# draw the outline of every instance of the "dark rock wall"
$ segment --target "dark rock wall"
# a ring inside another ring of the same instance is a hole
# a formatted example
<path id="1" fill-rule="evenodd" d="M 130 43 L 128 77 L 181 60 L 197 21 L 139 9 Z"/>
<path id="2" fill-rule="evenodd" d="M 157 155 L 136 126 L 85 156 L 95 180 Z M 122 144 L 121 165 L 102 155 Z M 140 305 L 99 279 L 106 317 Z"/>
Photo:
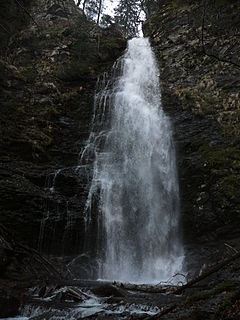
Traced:
<path id="1" fill-rule="evenodd" d="M 127 45 L 120 32 L 113 26 L 109 29 L 103 30 L 87 20 L 73 1 L 42 0 L 23 3 L 32 16 L 20 23 L 22 18 L 17 18 L 9 36 L 2 39 L 8 44 L 3 50 L 0 62 L 0 74 L 1 134 L 0 203 L 1 209 L 0 222 L 15 232 L 21 240 L 48 253 L 69 254 L 79 251 L 83 245 L 83 208 L 87 193 L 88 178 L 91 170 L 86 167 L 76 170 L 80 151 L 88 137 L 92 114 L 94 90 L 97 77 L 102 71 L 106 71 Z M 159 10 L 151 17 L 151 24 L 146 23 L 145 33 L 151 36 L 153 46 L 160 65 L 164 107 L 173 120 L 178 156 L 181 195 L 183 234 L 186 245 L 195 246 L 220 241 L 236 240 L 239 236 L 240 198 L 239 99 L 239 20 L 240 6 L 238 1 L 169 1 L 160 2 Z M 5 27 L 16 11 L 15 4 L 1 21 Z"/>
<path id="2" fill-rule="evenodd" d="M 76 171 L 79 153 L 88 136 L 91 120 L 96 79 L 100 73 L 109 69 L 125 48 L 126 44 L 120 32 L 113 26 L 109 29 L 102 30 L 92 22 L 88 21 L 72 0 L 64 1 L 31 1 L 31 6 L 27 7 L 32 17 L 26 26 L 12 36 L 0 60 L 0 102 L 1 106 L 0 129 L 0 163 L 0 205 L 1 211 L 0 222 L 16 233 L 17 237 L 32 246 L 48 253 L 61 254 L 71 254 L 80 250 L 83 242 L 83 208 L 86 196 L 88 168 Z"/>
<path id="3" fill-rule="evenodd" d="M 21 0 L 20 5 L 14 0 L 1 0 L 0 5 L 0 55 L 4 55 L 6 47 L 8 44 L 10 38 L 25 26 L 29 23 L 30 18 L 26 11 L 22 8 L 28 9 L 33 0 Z"/>
<path id="4" fill-rule="evenodd" d="M 174 122 L 175 138 L 178 150 L 178 156 L 182 210 L 183 236 L 187 244 L 208 244 L 237 239 L 239 235 L 240 209 L 240 155 L 239 136 L 240 132 L 239 111 L 239 98 L 240 62 L 239 56 L 240 6 L 239 1 L 165 1 L 151 18 L 151 30 L 147 22 L 145 26 L 145 33 L 150 36 L 160 65 L 164 107 Z"/>

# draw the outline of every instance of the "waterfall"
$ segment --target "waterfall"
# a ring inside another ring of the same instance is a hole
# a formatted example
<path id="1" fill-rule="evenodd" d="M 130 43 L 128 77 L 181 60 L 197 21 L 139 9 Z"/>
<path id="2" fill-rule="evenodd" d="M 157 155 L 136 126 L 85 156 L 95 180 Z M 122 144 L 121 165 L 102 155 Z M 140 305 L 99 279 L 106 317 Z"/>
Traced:
<path id="1" fill-rule="evenodd" d="M 85 210 L 86 231 L 94 218 L 97 226 L 96 245 L 96 257 L 99 263 L 98 277 L 104 279 L 147 283 L 166 280 L 182 269 L 183 253 L 179 232 L 179 191 L 176 165 L 175 152 L 170 121 L 162 109 L 159 79 L 159 72 L 148 38 L 136 38 L 128 41 L 128 47 L 123 57 L 115 64 L 112 77 L 109 81 L 104 74 L 97 85 L 101 88 L 96 93 L 94 114 L 91 133 L 86 147 L 81 154 L 81 165 L 93 160 L 93 174 Z"/>

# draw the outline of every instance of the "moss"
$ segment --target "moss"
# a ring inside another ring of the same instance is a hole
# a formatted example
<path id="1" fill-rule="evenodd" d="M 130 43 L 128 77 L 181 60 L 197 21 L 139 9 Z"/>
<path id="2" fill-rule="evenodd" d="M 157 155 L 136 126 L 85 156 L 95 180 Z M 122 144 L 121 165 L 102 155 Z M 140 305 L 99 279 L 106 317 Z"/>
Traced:
<path id="1" fill-rule="evenodd" d="M 0 60 L 0 81 L 4 81 L 5 79 L 5 72 L 6 74 L 5 69 L 5 63 L 4 65 L 3 61 Z"/>
<path id="2" fill-rule="evenodd" d="M 201 291 L 195 292 L 187 297 L 183 303 L 182 305 L 185 307 L 187 307 L 195 303 L 196 302 L 203 300 L 211 299 L 215 299 L 216 296 L 224 292 L 228 292 L 228 296 L 226 297 L 231 297 L 234 291 L 234 294 L 237 287 L 238 289 L 239 285 L 239 281 L 236 281 L 228 280 L 222 282 L 214 288 L 210 290 Z"/>
<path id="3" fill-rule="evenodd" d="M 108 39 L 104 39 L 102 42 L 101 40 L 101 47 L 103 47 L 107 49 L 112 49 L 119 48 L 119 43 L 116 39 L 112 38 Z"/>
<path id="4" fill-rule="evenodd" d="M 178 7 L 184 6 L 189 4 L 187 0 L 174 0 L 172 1 L 173 7 L 179 8 Z"/>
<path id="5" fill-rule="evenodd" d="M 21 39 L 21 44 L 29 50 L 29 51 L 40 50 L 46 47 L 46 39 L 42 36 L 44 35 L 39 36 L 30 32 L 25 32 Z"/>
<path id="6" fill-rule="evenodd" d="M 206 185 L 206 191 L 209 196 L 209 201 L 207 205 L 211 206 L 214 219 L 214 224 L 217 234 L 222 234 L 225 230 L 227 224 L 239 223 L 240 219 L 240 201 L 239 203 L 240 195 L 240 145 L 238 140 L 231 143 L 212 145 L 207 141 L 202 141 L 200 146 L 194 151 L 194 155 L 198 156 L 201 162 L 201 167 L 204 168 L 204 173 L 200 176 L 204 178 L 202 182 L 199 181 L 199 185 L 203 184 Z M 196 201 L 194 197 L 191 201 Z"/>
<path id="7" fill-rule="evenodd" d="M 12 99 L 12 100 L 2 102 L 1 105 L 0 111 L 1 113 L 6 115 L 10 115 L 12 116 L 17 109 L 18 106 L 19 108 L 19 104 L 16 101 Z"/>
<path id="8" fill-rule="evenodd" d="M 208 143 L 206 142 L 201 145 L 198 151 L 202 156 L 202 160 L 204 164 L 207 164 L 208 171 L 211 178 L 211 193 L 212 203 L 218 215 L 218 224 L 224 223 L 225 224 L 235 220 L 238 216 L 240 219 L 240 205 L 239 201 L 240 197 L 240 150 L 239 143 L 234 143 L 210 147 Z"/>
<path id="9" fill-rule="evenodd" d="M 198 90 L 192 90 L 192 88 L 188 88 L 184 89 L 180 89 L 176 90 L 176 94 L 179 98 L 181 101 L 183 107 L 186 108 L 191 109 L 195 114 L 199 114 L 210 115 L 214 114 L 217 112 L 218 100 L 212 93 L 206 92 L 201 92 L 197 89 Z"/>
<path id="10" fill-rule="evenodd" d="M 194 310 L 192 311 L 187 315 L 180 319 L 183 320 L 211 320 L 215 319 L 213 318 L 213 314 L 210 312 L 199 310 Z"/>
<path id="11" fill-rule="evenodd" d="M 194 107 L 195 103 L 196 97 L 192 90 L 184 89 L 178 89 L 180 90 L 176 90 L 176 94 L 180 99 L 184 108 L 190 108 Z"/>
<path id="12" fill-rule="evenodd" d="M 73 91 L 68 93 L 63 94 L 61 98 L 65 105 L 69 108 L 74 109 L 79 107 L 81 101 L 79 92 Z"/>
<path id="13" fill-rule="evenodd" d="M 208 161 L 207 162 L 211 169 L 212 168 L 224 169 L 224 168 L 228 169 L 231 168 L 240 169 L 240 148 L 238 144 L 236 145 L 235 143 L 223 145 L 219 145 L 212 147 L 210 146 L 208 142 L 204 142 L 199 148 L 198 152 L 204 155 L 204 161 Z"/>
<path id="14" fill-rule="evenodd" d="M 71 54 L 76 60 L 83 61 L 81 60 L 87 61 L 91 61 L 96 60 L 97 56 L 97 45 L 95 41 L 91 42 L 85 40 L 89 38 L 88 37 L 84 35 L 84 39 L 82 34 L 80 34 L 78 39 L 80 39 L 71 47 L 70 52 L 71 50 Z"/>
<path id="15" fill-rule="evenodd" d="M 38 115 L 39 116 L 43 119 L 49 121 L 53 120 L 58 114 L 59 116 L 59 110 L 58 110 L 56 105 L 54 104 L 47 104 L 45 105 L 34 105 L 34 111 L 33 109 L 34 114 L 36 111 Z"/>
<path id="16" fill-rule="evenodd" d="M 228 292 L 225 296 L 223 301 L 219 307 L 217 312 L 216 313 L 215 318 L 216 320 L 233 319 L 238 319 L 239 317 L 239 304 L 240 292 L 239 288 L 234 288 L 236 289 Z M 239 287 L 239 283 L 238 286 Z"/>
<path id="17" fill-rule="evenodd" d="M 219 192 L 219 197 L 222 198 L 223 196 L 231 200 L 236 200 L 240 199 L 240 174 L 232 174 L 228 176 L 221 179 L 219 183 L 218 194 Z"/>
<path id="18" fill-rule="evenodd" d="M 35 80 L 38 74 L 36 69 L 33 68 L 33 66 L 29 66 L 25 68 L 22 72 L 22 76 L 24 77 L 25 81 L 29 83 L 33 83 Z"/>
<path id="19" fill-rule="evenodd" d="M 152 27 L 158 27 L 160 26 L 162 21 L 160 20 L 162 19 L 160 14 L 156 14 L 152 16 L 151 19 L 151 23 Z"/>
<path id="20" fill-rule="evenodd" d="M 204 300 L 208 299 L 212 297 L 213 293 L 211 290 L 205 290 L 207 291 L 202 291 L 196 292 L 186 298 L 183 304 L 184 306 L 185 307 L 191 305 L 195 302 L 197 301 Z"/>
<path id="21" fill-rule="evenodd" d="M 229 0 L 215 0 L 216 5 L 220 6 L 224 6 L 229 3 Z"/>
<path id="22" fill-rule="evenodd" d="M 84 81 L 91 78 L 95 75 L 95 66 L 80 62 L 71 62 L 71 63 L 65 66 L 60 66 L 58 70 L 57 71 L 57 77 L 62 80 L 67 82 L 74 81 Z"/>
<path id="23" fill-rule="evenodd" d="M 49 34 L 50 36 L 54 36 L 55 38 L 55 36 L 59 37 L 59 36 L 67 34 L 68 35 L 72 34 L 71 33 L 71 29 L 67 28 L 66 27 L 61 29 L 59 25 L 57 26 L 53 26 L 55 25 L 51 26 L 43 30 L 42 29 L 42 34 L 44 35 Z"/>
<path id="24" fill-rule="evenodd" d="M 215 108 L 218 102 L 217 98 L 215 97 L 211 94 L 204 94 L 202 97 L 201 105 L 201 109 L 203 113 L 207 115 L 214 114 L 216 113 Z"/>
<path id="25" fill-rule="evenodd" d="M 225 136 L 230 137 L 240 137 L 240 125 L 237 123 L 234 124 L 230 123 L 222 123 L 221 126 L 222 131 Z M 236 120 L 236 116 L 234 114 L 234 116 Z"/>
<path id="26" fill-rule="evenodd" d="M 232 293 L 232 289 L 233 290 L 237 287 L 238 287 L 240 283 L 238 281 L 228 280 L 227 281 L 221 282 L 214 290 L 215 294 L 224 292 L 225 291 Z"/>

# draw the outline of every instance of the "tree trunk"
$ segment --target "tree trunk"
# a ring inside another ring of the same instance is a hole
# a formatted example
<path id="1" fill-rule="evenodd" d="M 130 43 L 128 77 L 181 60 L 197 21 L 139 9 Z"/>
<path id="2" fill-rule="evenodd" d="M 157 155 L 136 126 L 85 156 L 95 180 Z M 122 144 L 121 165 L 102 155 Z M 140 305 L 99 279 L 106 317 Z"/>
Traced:
<path id="1" fill-rule="evenodd" d="M 85 8 L 87 0 L 84 0 L 83 5 L 83 11 L 85 14 Z"/>
<path id="2" fill-rule="evenodd" d="M 97 23 L 99 26 L 100 20 L 100 18 L 102 10 L 102 0 L 99 0 L 99 5 L 98 12 Z"/>

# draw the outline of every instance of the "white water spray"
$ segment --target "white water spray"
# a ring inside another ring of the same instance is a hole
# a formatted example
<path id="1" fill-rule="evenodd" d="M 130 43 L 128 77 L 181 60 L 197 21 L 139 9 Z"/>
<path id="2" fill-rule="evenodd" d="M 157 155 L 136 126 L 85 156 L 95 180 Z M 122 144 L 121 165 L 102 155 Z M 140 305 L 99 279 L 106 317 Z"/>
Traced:
<path id="1" fill-rule="evenodd" d="M 152 51 L 148 39 L 144 38 L 130 40 L 125 54 L 120 61 L 120 76 L 108 81 L 104 78 L 101 84 L 103 89 L 96 95 L 92 131 L 86 148 L 82 153 L 81 161 L 87 162 L 90 154 L 94 156 L 93 175 L 85 211 L 86 227 L 90 224 L 97 207 L 92 205 L 98 196 L 98 244 L 97 253 L 99 261 L 99 277 L 104 279 L 147 283 L 166 280 L 177 272 L 181 271 L 183 253 L 179 233 L 179 195 L 175 153 L 170 123 L 168 118 L 162 110 L 158 68 Z"/>

